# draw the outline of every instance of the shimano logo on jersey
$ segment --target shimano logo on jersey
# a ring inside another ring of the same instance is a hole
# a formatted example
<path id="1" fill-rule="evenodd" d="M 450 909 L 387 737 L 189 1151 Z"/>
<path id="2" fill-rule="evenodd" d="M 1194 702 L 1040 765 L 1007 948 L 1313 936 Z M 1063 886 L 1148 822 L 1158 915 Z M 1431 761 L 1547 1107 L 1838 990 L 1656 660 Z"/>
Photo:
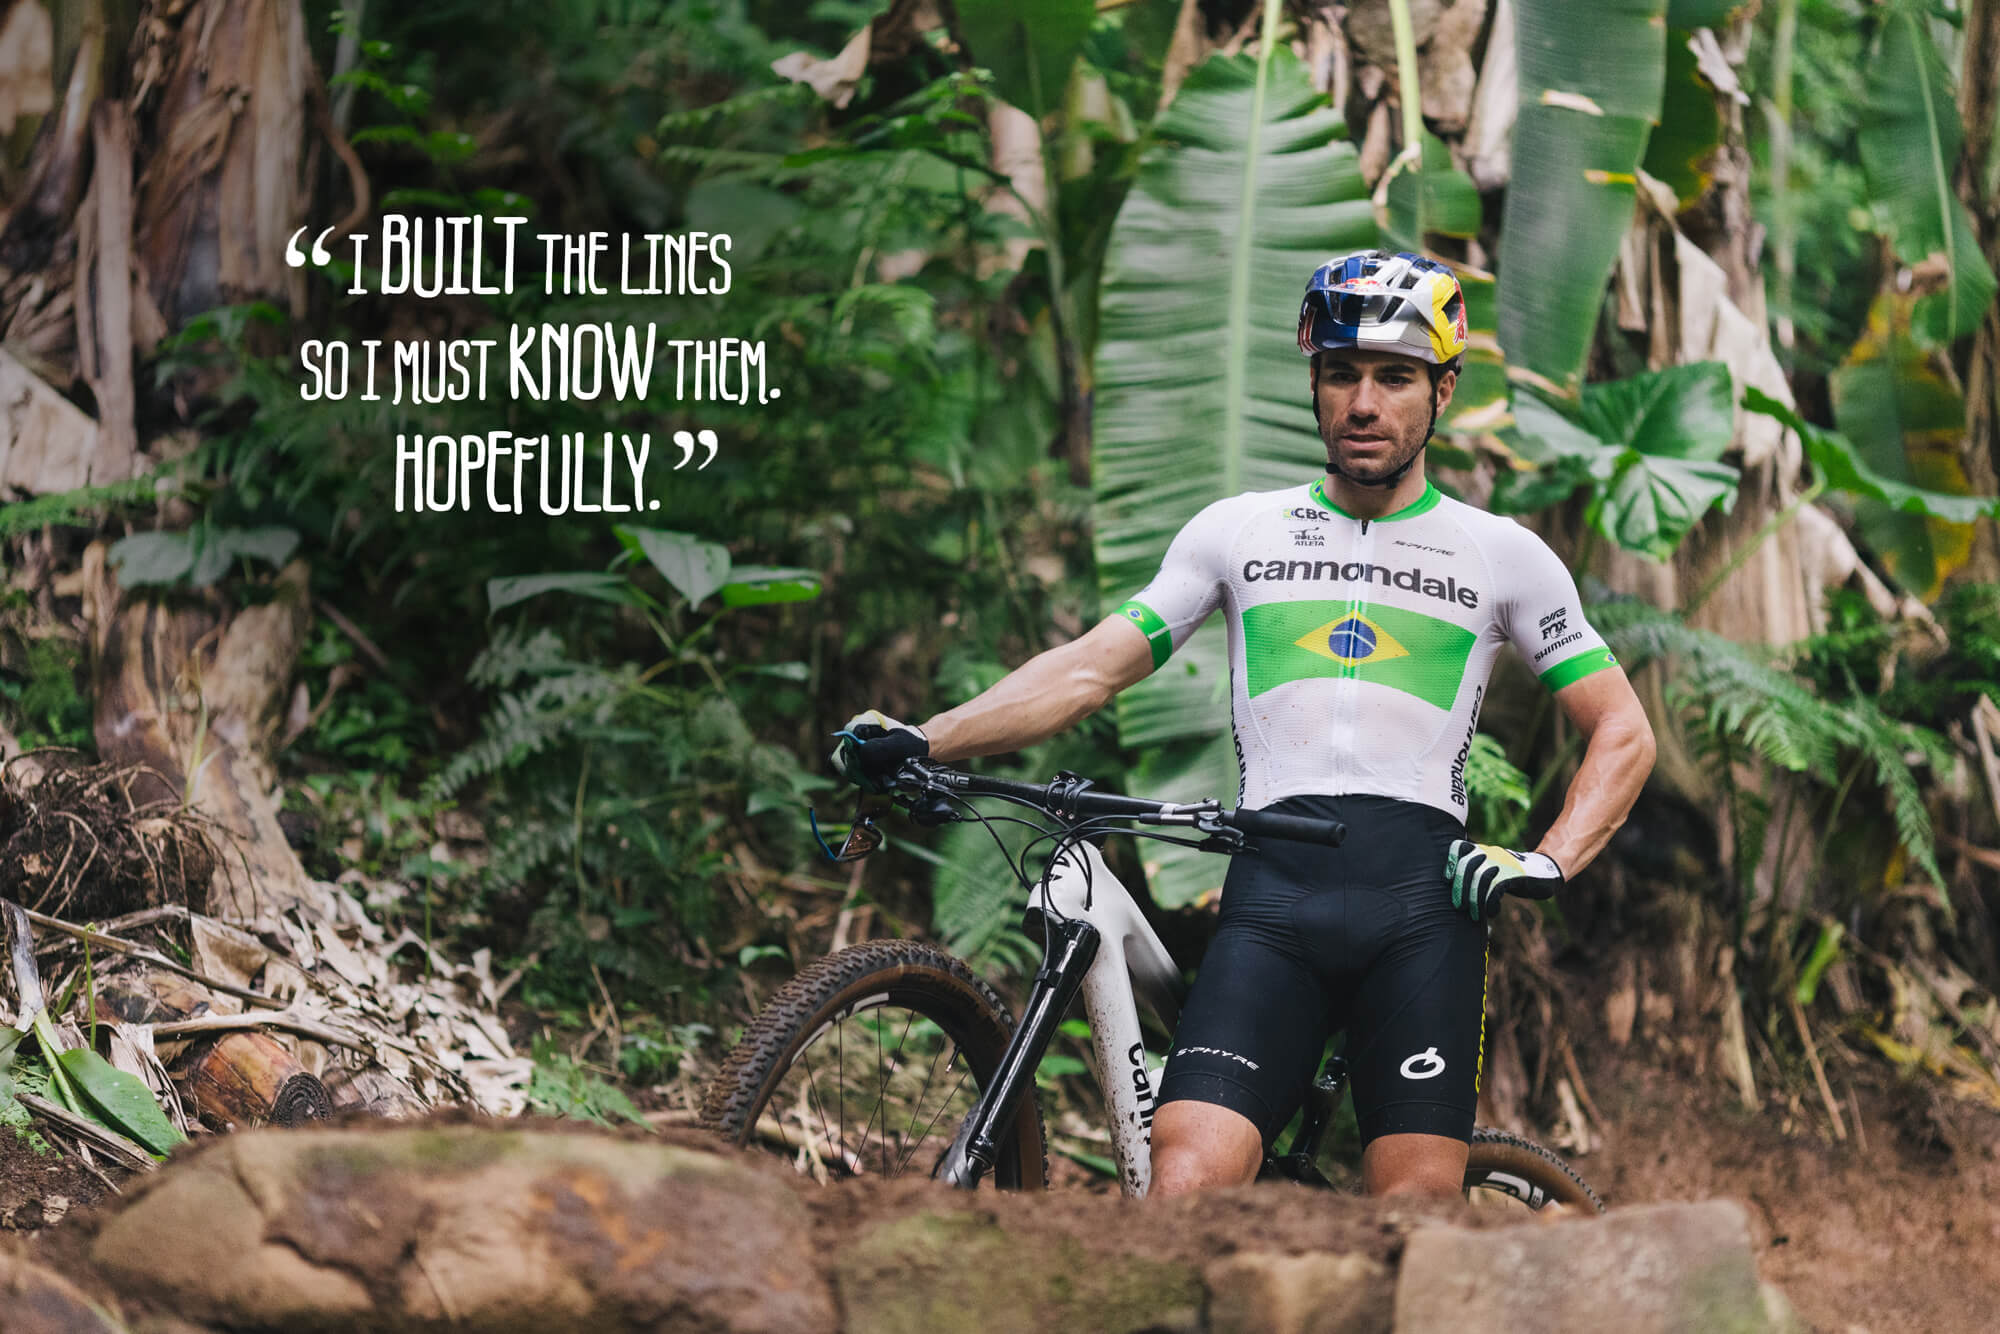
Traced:
<path id="1" fill-rule="evenodd" d="M 1321 580 L 1375 583 L 1457 604 L 1468 609 L 1477 609 L 1480 595 L 1475 589 L 1458 585 L 1454 576 L 1441 580 L 1425 576 L 1421 569 L 1397 570 L 1374 563 L 1274 559 L 1246 561 L 1241 577 L 1247 582 L 1287 580 Z"/>
<path id="2" fill-rule="evenodd" d="M 1532 660 L 1537 663 L 1553 652 L 1575 642 L 1580 641 L 1583 637 L 1582 632 L 1573 632 L 1544 647 L 1534 654 Z"/>
<path id="3" fill-rule="evenodd" d="M 1465 781 L 1465 771 L 1476 730 L 1478 714 L 1483 695 L 1484 685 L 1476 688 L 1465 738 L 1457 752 L 1449 773 L 1450 795 L 1453 802 L 1462 809 L 1468 806 L 1468 799 Z"/>
<path id="4" fill-rule="evenodd" d="M 1302 506 L 1284 509 L 1280 517 L 1291 520 L 1310 520 L 1324 522 L 1330 521 L 1332 517 L 1329 513 L 1312 507 Z"/>
<path id="5" fill-rule="evenodd" d="M 1455 552 L 1451 550 L 1427 545 L 1402 539 L 1394 539 L 1393 545 L 1402 546 L 1448 557 L 1455 556 Z"/>

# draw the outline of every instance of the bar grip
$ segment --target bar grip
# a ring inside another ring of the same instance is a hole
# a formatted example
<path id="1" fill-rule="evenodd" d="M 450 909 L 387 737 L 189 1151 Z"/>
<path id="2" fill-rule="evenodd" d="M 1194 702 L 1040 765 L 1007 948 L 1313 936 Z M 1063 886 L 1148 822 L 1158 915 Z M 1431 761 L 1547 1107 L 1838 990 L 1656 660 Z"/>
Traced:
<path id="1" fill-rule="evenodd" d="M 1342 821 L 1238 809 L 1224 821 L 1249 836 L 1296 841 L 1338 847 L 1344 840 L 1348 829 Z"/>

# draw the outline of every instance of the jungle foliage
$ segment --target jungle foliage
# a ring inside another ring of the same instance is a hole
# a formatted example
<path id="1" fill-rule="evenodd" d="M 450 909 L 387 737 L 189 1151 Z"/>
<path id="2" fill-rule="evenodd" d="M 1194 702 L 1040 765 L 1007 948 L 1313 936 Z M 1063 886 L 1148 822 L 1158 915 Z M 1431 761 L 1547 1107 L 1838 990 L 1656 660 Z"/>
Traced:
<path id="1" fill-rule="evenodd" d="M 851 881 L 818 863 L 801 812 L 845 813 L 824 775 L 828 733 L 864 706 L 914 720 L 965 699 L 1143 584 L 1181 522 L 1218 495 L 1294 482 L 1318 450 L 1293 330 L 1298 283 L 1326 253 L 1401 237 L 1463 266 L 1476 348 L 1438 458 L 1493 482 L 1493 508 L 1565 521 L 1594 545 L 1665 560 L 1741 489 L 1729 442 L 1741 411 L 1782 411 L 1867 558 L 1901 589 L 1931 603 L 1943 646 L 1919 644 L 1859 595 L 1837 594 L 1817 637 L 1758 649 L 1691 627 L 1680 613 L 1608 598 L 1592 612 L 1635 672 L 1652 670 L 1725 804 L 1738 946 L 1758 954 L 1770 995 L 1795 985 L 1822 918 L 1856 934 L 1912 866 L 1941 889 L 1971 873 L 1939 856 L 1938 788 L 1965 764 L 1968 709 L 2000 697 L 2000 608 L 1993 585 L 1948 581 L 1969 557 L 1971 522 L 1993 509 L 1946 456 L 1963 436 L 1974 330 L 1994 296 L 1967 203 L 1905 169 L 1958 159 L 1953 10 L 1903 1 L 1787 0 L 1741 27 L 1752 201 L 1773 235 L 1770 300 L 1801 409 L 1755 399 L 1721 362 L 1639 369 L 1600 310 L 1644 170 L 1684 201 L 1709 187 L 1727 118 L 1688 43 L 1732 23 L 1735 5 L 1629 0 L 1584 26 L 1537 0 L 1513 6 L 1541 41 L 1523 64 L 1510 187 L 1481 192 L 1405 90 L 1400 151 L 1371 181 L 1361 139 L 1289 44 L 1301 29 L 1278 1 L 1206 5 L 1245 49 L 1173 68 L 1173 0 L 1038 0 L 1025 27 L 1012 0 L 958 0 L 958 30 L 889 25 L 909 5 L 751 0 L 441 1 L 369 8 L 354 62 L 331 79 L 384 211 L 526 213 L 542 228 L 730 231 L 736 279 L 727 299 L 542 296 L 538 284 L 424 313 L 438 336 L 483 337 L 510 323 L 653 319 L 679 337 L 767 339 L 784 397 L 752 408 L 676 401 L 478 404 L 302 403 L 291 348 L 305 337 L 382 338 L 414 313 L 328 290 L 299 322 L 264 304 L 214 310 L 179 330 L 152 369 L 162 398 L 194 386 L 201 442 L 157 479 L 0 508 L 0 537 L 146 517 L 163 498 L 192 521 L 125 537 L 115 554 L 125 580 L 247 601 L 267 567 L 304 554 L 322 610 L 303 662 L 311 710 L 286 753 L 293 805 L 319 831 L 315 869 L 361 871 L 375 905 L 518 962 L 527 1003 L 576 1028 L 601 1000 L 621 1016 L 610 1066 L 640 1082 L 666 1077 L 763 987 L 865 911 L 886 931 L 932 931 L 997 974 L 1032 961 L 999 849 L 976 827 L 905 837 Z M 396 433 L 717 430 L 726 446 L 699 474 L 676 473 L 643 527 L 481 511 L 394 514 Z M 1026 777 L 1066 768 L 1149 795 L 1234 795 L 1214 626 L 1115 712 L 993 768 Z M 1467 770 L 1477 835 L 1518 843 L 1552 814 L 1570 753 L 1540 724 L 1524 735 L 1478 737 Z M 25 739 L 77 742 L 89 733 L 70 658 L 0 638 L 0 701 Z M 797 51 L 828 62 L 869 22 L 898 55 L 864 65 L 838 97 L 772 71 Z M 1037 118 L 1042 195 L 995 162 L 995 112 L 1012 104 Z M 1816 893 L 1791 915 L 1751 912 L 1769 835 L 1781 865 L 1807 858 Z M 623 1117 L 568 1058 L 549 1054 L 537 1101 Z M 1162 905 L 1186 904 L 1220 879 L 1216 865 L 1165 861 L 1150 880 Z M 330 71 L 347 17 L 315 0 L 316 57 Z"/>

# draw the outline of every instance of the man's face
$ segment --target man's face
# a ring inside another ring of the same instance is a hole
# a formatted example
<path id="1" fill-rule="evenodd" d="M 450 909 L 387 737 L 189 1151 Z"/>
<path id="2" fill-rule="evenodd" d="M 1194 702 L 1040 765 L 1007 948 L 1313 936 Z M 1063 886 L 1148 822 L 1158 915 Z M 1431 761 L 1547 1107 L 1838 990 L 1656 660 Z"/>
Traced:
<path id="1" fill-rule="evenodd" d="M 1422 448 L 1431 420 L 1433 391 L 1428 366 L 1414 358 L 1378 351 L 1342 350 L 1317 354 L 1312 367 L 1320 431 L 1330 464 L 1346 477 L 1364 482 L 1387 478 L 1408 462 Z M 1449 403 L 1457 375 L 1449 373 L 1440 376 L 1436 390 L 1439 412 Z"/>

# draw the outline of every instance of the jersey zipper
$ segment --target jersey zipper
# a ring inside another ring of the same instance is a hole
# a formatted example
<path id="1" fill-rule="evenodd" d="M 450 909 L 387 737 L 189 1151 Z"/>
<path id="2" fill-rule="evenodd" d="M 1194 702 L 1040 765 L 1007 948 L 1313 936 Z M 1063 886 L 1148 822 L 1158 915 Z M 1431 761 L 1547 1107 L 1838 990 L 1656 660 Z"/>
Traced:
<path id="1" fill-rule="evenodd" d="M 1358 662 L 1342 662 L 1340 678 L 1348 687 L 1341 690 L 1329 736 L 1332 752 L 1331 770 L 1336 776 L 1353 777 L 1352 758 L 1358 702 L 1356 690 L 1352 688 L 1358 677 Z M 1365 577 L 1366 567 L 1372 563 L 1372 551 L 1375 540 L 1368 519 L 1359 520 L 1359 534 L 1354 544 L 1351 559 L 1364 567 L 1364 577 L 1355 596 L 1350 599 L 1342 618 L 1367 615 L 1370 606 L 1368 595 L 1372 585 Z"/>

